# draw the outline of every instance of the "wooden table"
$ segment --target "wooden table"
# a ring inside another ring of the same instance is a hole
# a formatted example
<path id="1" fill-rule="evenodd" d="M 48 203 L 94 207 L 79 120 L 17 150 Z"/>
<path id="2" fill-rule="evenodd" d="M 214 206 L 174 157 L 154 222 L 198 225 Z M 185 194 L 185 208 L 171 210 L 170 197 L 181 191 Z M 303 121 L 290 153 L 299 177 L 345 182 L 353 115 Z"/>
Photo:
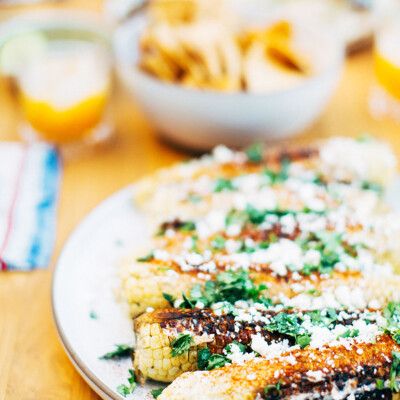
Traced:
<path id="1" fill-rule="evenodd" d="M 57 244 L 52 266 L 46 270 L 27 273 L 0 273 L 0 400 L 55 400 L 59 399 L 86 400 L 98 398 L 75 370 L 64 352 L 57 335 L 52 319 L 50 298 L 51 282 L 54 263 L 69 234 L 85 215 L 97 204 L 114 192 L 147 173 L 188 156 L 160 142 L 149 123 L 123 88 L 117 86 L 113 104 L 117 136 L 114 146 L 94 155 L 65 164 L 59 214 Z M 368 132 L 391 142 L 400 159 L 400 127 L 389 121 L 374 121 L 369 115 L 367 108 L 367 97 L 373 78 L 371 53 L 367 51 L 353 56 L 348 60 L 340 86 L 328 108 L 318 122 L 302 135 L 308 138 L 341 135 L 355 136 L 363 132 Z M 18 119 L 15 104 L 3 84 L 0 88 L 0 140 L 19 140 L 16 131 Z M 63 2 L 61 6 L 74 6 L 84 4 L 87 9 L 100 10 L 98 1 L 87 1 Z M 0 20 L 19 12 L 14 9 L 0 9 Z"/>

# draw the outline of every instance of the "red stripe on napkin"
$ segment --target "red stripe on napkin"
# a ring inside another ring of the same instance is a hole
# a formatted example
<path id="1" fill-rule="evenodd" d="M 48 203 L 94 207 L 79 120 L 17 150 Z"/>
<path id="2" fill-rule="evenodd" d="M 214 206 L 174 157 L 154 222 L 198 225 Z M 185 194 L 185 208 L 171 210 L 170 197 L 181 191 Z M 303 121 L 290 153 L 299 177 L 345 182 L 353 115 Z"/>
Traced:
<path id="1" fill-rule="evenodd" d="M 24 147 L 24 151 L 18 168 L 15 188 L 9 210 L 6 231 L 3 243 L 0 249 L 0 267 L 2 271 L 6 271 L 8 267 L 6 263 L 2 258 L 8 244 L 11 234 L 14 218 L 15 207 L 17 202 L 18 196 L 20 189 L 23 173 L 24 168 L 26 163 L 27 155 L 28 154 L 27 147 Z"/>

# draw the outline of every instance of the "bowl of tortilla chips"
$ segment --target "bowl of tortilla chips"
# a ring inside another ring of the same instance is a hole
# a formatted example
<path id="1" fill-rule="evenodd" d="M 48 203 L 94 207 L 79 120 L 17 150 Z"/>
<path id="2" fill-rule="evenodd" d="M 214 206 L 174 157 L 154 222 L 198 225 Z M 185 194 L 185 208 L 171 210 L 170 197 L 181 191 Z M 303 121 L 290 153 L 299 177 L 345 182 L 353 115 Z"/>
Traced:
<path id="1" fill-rule="evenodd" d="M 271 140 L 289 137 L 304 130 L 315 121 L 325 108 L 339 80 L 344 58 L 344 45 L 340 41 L 326 33 L 285 20 L 267 20 L 254 24 L 230 12 L 223 1 L 211 0 L 153 0 L 143 13 L 139 13 L 117 28 L 114 38 L 114 46 L 119 77 L 129 89 L 162 137 L 181 146 L 198 150 L 207 150 L 220 143 L 232 146 L 242 146 L 257 140 Z"/>

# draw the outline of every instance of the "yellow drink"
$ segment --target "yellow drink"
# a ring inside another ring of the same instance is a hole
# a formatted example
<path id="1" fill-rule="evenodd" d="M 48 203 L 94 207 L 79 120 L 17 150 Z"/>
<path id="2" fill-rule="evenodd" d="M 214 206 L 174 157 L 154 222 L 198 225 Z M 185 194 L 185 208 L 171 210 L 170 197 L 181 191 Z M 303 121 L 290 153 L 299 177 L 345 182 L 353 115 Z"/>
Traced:
<path id="1" fill-rule="evenodd" d="M 100 93 L 84 100 L 68 109 L 62 110 L 55 109 L 51 104 L 38 100 L 30 98 L 26 94 L 22 93 L 22 105 L 26 118 L 35 130 L 45 139 L 59 143 L 78 140 L 93 129 L 100 123 L 108 97 L 108 90 L 103 93 Z"/>
<path id="2" fill-rule="evenodd" d="M 26 67 L 21 77 L 21 104 L 26 120 L 41 138 L 53 142 L 59 143 L 74 142 L 84 137 L 101 123 L 108 99 L 110 90 L 110 75 L 107 61 L 93 44 L 62 41 L 52 45 L 46 53 Z"/>
<path id="3" fill-rule="evenodd" d="M 400 100 L 400 27 L 396 26 L 386 30 L 378 36 L 376 46 L 374 58 L 376 77 L 381 86 L 394 97 Z"/>

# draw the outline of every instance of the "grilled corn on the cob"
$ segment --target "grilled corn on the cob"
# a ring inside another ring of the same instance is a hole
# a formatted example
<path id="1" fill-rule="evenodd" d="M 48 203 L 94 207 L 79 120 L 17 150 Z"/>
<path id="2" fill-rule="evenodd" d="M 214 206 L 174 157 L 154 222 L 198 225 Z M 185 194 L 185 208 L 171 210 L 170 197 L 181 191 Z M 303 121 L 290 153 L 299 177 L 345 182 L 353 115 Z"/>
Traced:
<path id="1" fill-rule="evenodd" d="M 291 273 L 281 276 L 271 274 L 271 270 L 267 268 L 260 271 L 250 269 L 250 275 L 257 284 L 265 283 L 268 288 L 266 295 L 276 301 L 291 298 L 294 306 L 300 297 L 302 292 L 325 292 L 337 301 L 350 306 L 365 306 L 372 300 L 378 300 L 380 304 L 384 304 L 388 301 L 400 301 L 400 275 L 381 275 L 379 270 L 367 277 L 363 275 L 360 271 L 334 272 L 322 279 L 317 273 L 310 276 L 304 276 L 299 280 L 295 274 Z M 200 271 L 194 271 L 184 272 L 169 263 L 157 262 L 132 263 L 122 265 L 121 271 L 123 292 L 128 303 L 130 313 L 133 317 L 143 312 L 149 307 L 156 309 L 168 308 L 169 302 L 164 298 L 163 293 L 180 298 L 184 292 L 188 296 L 191 288 L 197 283 L 204 285 L 211 278 L 215 279 L 216 273 L 204 273 Z"/>
<path id="2" fill-rule="evenodd" d="M 389 146 L 384 143 L 374 139 L 363 141 L 338 137 L 307 145 L 266 149 L 256 148 L 246 152 L 235 152 L 223 147 L 216 148 L 211 156 L 206 156 L 199 160 L 195 160 L 158 171 L 154 176 L 144 179 L 136 185 L 135 201 L 141 208 L 159 221 L 171 217 L 191 218 L 191 216 L 205 213 L 212 209 L 232 206 L 232 196 L 225 196 L 224 190 L 214 194 L 214 180 L 221 178 L 229 180 L 248 175 L 253 179 L 256 175 L 263 176 L 266 168 L 278 172 L 288 160 L 291 165 L 287 168 L 288 178 L 317 178 L 326 183 L 333 182 L 350 182 L 358 187 L 368 184 L 386 186 L 393 178 L 396 172 L 396 160 Z M 236 188 L 235 192 L 248 192 L 249 180 L 245 179 L 246 185 Z"/>
<path id="3" fill-rule="evenodd" d="M 209 371 L 201 371 L 185 373 L 179 377 L 159 395 L 159 400 L 234 400 L 247 400 L 267 398 L 293 399 L 315 399 L 332 398 L 336 399 L 373 398 L 390 398 L 390 389 L 391 367 L 393 359 L 393 352 L 400 352 L 400 346 L 386 334 L 377 338 L 376 343 L 359 342 L 355 341 L 351 344 L 317 349 L 310 348 L 287 351 L 275 358 L 258 358 L 243 364 L 236 364 Z M 383 381 L 381 389 L 377 389 L 377 380 Z M 271 395 L 264 395 L 267 387 L 271 388 Z"/>
<path id="4" fill-rule="evenodd" d="M 259 337 L 269 344 L 287 339 L 293 342 L 293 338 L 283 333 L 266 330 L 268 326 L 279 313 L 276 308 L 268 310 L 259 303 L 258 308 L 238 309 L 234 314 L 216 312 L 210 309 L 191 309 L 181 310 L 177 309 L 157 310 L 150 313 L 146 313 L 135 319 L 134 329 L 136 336 L 136 343 L 134 361 L 135 370 L 139 377 L 152 379 L 167 382 L 171 382 L 184 372 L 198 370 L 198 350 L 209 348 L 211 354 L 224 354 L 224 348 L 231 343 L 240 343 L 251 351 L 252 339 L 254 335 Z M 175 357 L 172 350 L 173 340 L 185 332 L 192 336 L 188 350 Z M 360 320 L 369 314 L 360 310 L 354 310 L 350 312 L 339 310 L 340 322 L 343 326 L 349 326 L 356 320 Z M 296 316 L 294 310 L 286 310 L 285 313 L 290 316 Z M 373 317 L 370 324 L 379 313 L 371 313 Z M 312 311 L 307 315 L 321 315 Z M 332 321 L 332 328 L 338 321 Z"/>

